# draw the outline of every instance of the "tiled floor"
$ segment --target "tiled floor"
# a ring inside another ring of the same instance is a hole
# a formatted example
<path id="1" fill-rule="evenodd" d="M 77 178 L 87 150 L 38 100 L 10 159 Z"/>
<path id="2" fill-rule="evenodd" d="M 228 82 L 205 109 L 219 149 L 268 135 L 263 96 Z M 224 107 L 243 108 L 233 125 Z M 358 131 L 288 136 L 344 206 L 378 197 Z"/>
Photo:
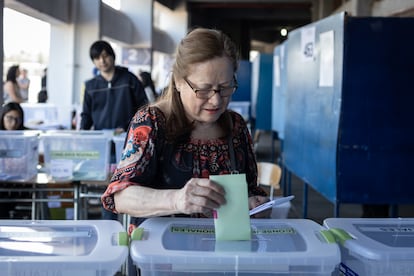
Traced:
<path id="1" fill-rule="evenodd" d="M 321 224 L 322 224 L 323 220 L 330 217 L 334 217 L 334 205 L 311 187 L 309 185 L 308 194 L 308 199 L 307 218 L 311 219 Z M 261 132 L 256 147 L 256 155 L 258 161 L 267 161 L 271 162 L 276 161 L 280 154 L 280 144 L 278 140 L 273 141 L 274 154 L 272 157 L 272 136 L 270 132 Z M 291 187 L 291 194 L 295 195 L 295 199 L 291 201 L 292 205 L 288 217 L 291 218 L 303 218 L 303 193 L 304 189 L 303 185 L 303 181 L 293 175 L 292 174 Z M 360 204 L 340 204 L 339 215 L 341 217 L 357 218 L 362 216 L 362 208 Z M 409 205 L 402 205 L 398 206 L 398 217 L 414 217 L 414 204 Z"/>

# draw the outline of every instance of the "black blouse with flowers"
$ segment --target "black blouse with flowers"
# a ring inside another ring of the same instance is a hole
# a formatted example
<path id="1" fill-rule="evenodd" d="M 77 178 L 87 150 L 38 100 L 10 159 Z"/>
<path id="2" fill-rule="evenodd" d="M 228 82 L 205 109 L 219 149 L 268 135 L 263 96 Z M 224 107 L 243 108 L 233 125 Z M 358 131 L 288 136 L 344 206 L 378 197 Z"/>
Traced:
<path id="1" fill-rule="evenodd" d="M 145 107 L 137 112 L 131 122 L 121 159 L 107 189 L 101 198 L 105 208 L 117 213 L 114 201 L 114 193 L 124 189 L 131 185 L 140 185 L 157 189 L 181 189 L 190 178 L 207 178 L 211 175 L 228 174 L 232 172 L 231 158 L 229 152 L 229 141 L 228 137 L 206 140 L 194 139 L 190 137 L 185 141 L 172 144 L 166 142 L 164 133 L 166 120 L 162 111 L 156 107 Z M 230 111 L 233 123 L 232 142 L 235 153 L 236 169 L 240 174 L 245 172 L 249 196 L 256 195 L 267 195 L 264 191 L 257 187 L 257 170 L 256 161 L 252 146 L 252 140 L 246 124 L 242 117 L 237 113 Z"/>

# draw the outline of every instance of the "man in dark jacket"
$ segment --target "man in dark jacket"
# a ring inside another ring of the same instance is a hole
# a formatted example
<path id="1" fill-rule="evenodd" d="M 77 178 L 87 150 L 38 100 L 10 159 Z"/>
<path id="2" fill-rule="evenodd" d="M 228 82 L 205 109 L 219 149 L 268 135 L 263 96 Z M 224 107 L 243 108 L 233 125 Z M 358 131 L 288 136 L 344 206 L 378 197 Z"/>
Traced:
<path id="1" fill-rule="evenodd" d="M 90 48 L 90 57 L 99 73 L 93 78 L 85 82 L 84 92 L 83 107 L 81 117 L 80 129 L 87 130 L 92 129 L 97 130 L 110 129 L 117 133 L 125 132 L 128 128 L 130 121 L 138 109 L 140 107 L 148 102 L 143 86 L 136 76 L 125 67 L 115 66 L 115 54 L 113 49 L 109 43 L 105 41 L 100 40 L 93 43 Z M 102 219 L 117 219 L 116 215 L 102 208 Z M 116 148 L 112 145 L 111 161 L 115 160 L 114 152 Z"/>
<path id="2" fill-rule="evenodd" d="M 115 66 L 115 54 L 110 44 L 105 41 L 100 40 L 93 43 L 90 48 L 90 56 L 99 73 L 97 76 L 85 82 L 83 109 L 81 115 L 81 123 L 80 128 L 88 130 L 92 128 L 96 130 L 109 129 L 113 129 L 117 133 L 123 132 L 127 130 L 130 120 L 133 116 L 139 107 L 147 103 L 147 98 L 143 87 L 138 78 L 125 67 Z"/>

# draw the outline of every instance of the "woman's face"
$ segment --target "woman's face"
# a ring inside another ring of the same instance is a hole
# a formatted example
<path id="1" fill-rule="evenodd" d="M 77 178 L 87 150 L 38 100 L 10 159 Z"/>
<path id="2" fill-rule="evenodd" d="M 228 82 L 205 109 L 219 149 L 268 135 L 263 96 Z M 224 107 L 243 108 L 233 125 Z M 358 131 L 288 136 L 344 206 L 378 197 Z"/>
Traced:
<path id="1" fill-rule="evenodd" d="M 195 121 L 202 124 L 211 124 L 216 122 L 221 115 L 227 108 L 232 95 L 223 97 L 218 93 L 216 93 L 207 99 L 199 99 L 193 89 L 208 89 L 215 90 L 226 87 L 234 86 L 233 77 L 234 73 L 231 61 L 226 57 L 217 57 L 205 62 L 193 64 L 189 66 L 189 70 L 190 74 L 184 79 L 176 80 L 177 91 L 180 91 L 180 95 L 186 114 L 190 121 Z"/>
<path id="2" fill-rule="evenodd" d="M 5 128 L 5 130 L 17 130 L 21 124 L 22 123 L 21 120 L 22 120 L 20 115 L 18 111 L 16 110 L 11 110 L 4 115 L 3 120 L 3 124 Z"/>

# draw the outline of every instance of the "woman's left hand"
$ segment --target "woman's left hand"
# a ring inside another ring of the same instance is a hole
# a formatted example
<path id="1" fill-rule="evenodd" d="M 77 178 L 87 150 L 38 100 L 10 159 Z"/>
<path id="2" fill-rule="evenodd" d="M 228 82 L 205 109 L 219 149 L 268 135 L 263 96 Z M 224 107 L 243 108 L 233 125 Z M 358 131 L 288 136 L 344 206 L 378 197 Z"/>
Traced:
<path id="1" fill-rule="evenodd" d="M 250 210 L 264 203 L 269 201 L 269 198 L 264 196 L 251 196 L 253 197 L 249 197 L 248 202 L 249 200 L 249 208 Z M 261 212 L 251 216 L 253 218 L 271 218 L 272 208 L 270 208 Z"/>

